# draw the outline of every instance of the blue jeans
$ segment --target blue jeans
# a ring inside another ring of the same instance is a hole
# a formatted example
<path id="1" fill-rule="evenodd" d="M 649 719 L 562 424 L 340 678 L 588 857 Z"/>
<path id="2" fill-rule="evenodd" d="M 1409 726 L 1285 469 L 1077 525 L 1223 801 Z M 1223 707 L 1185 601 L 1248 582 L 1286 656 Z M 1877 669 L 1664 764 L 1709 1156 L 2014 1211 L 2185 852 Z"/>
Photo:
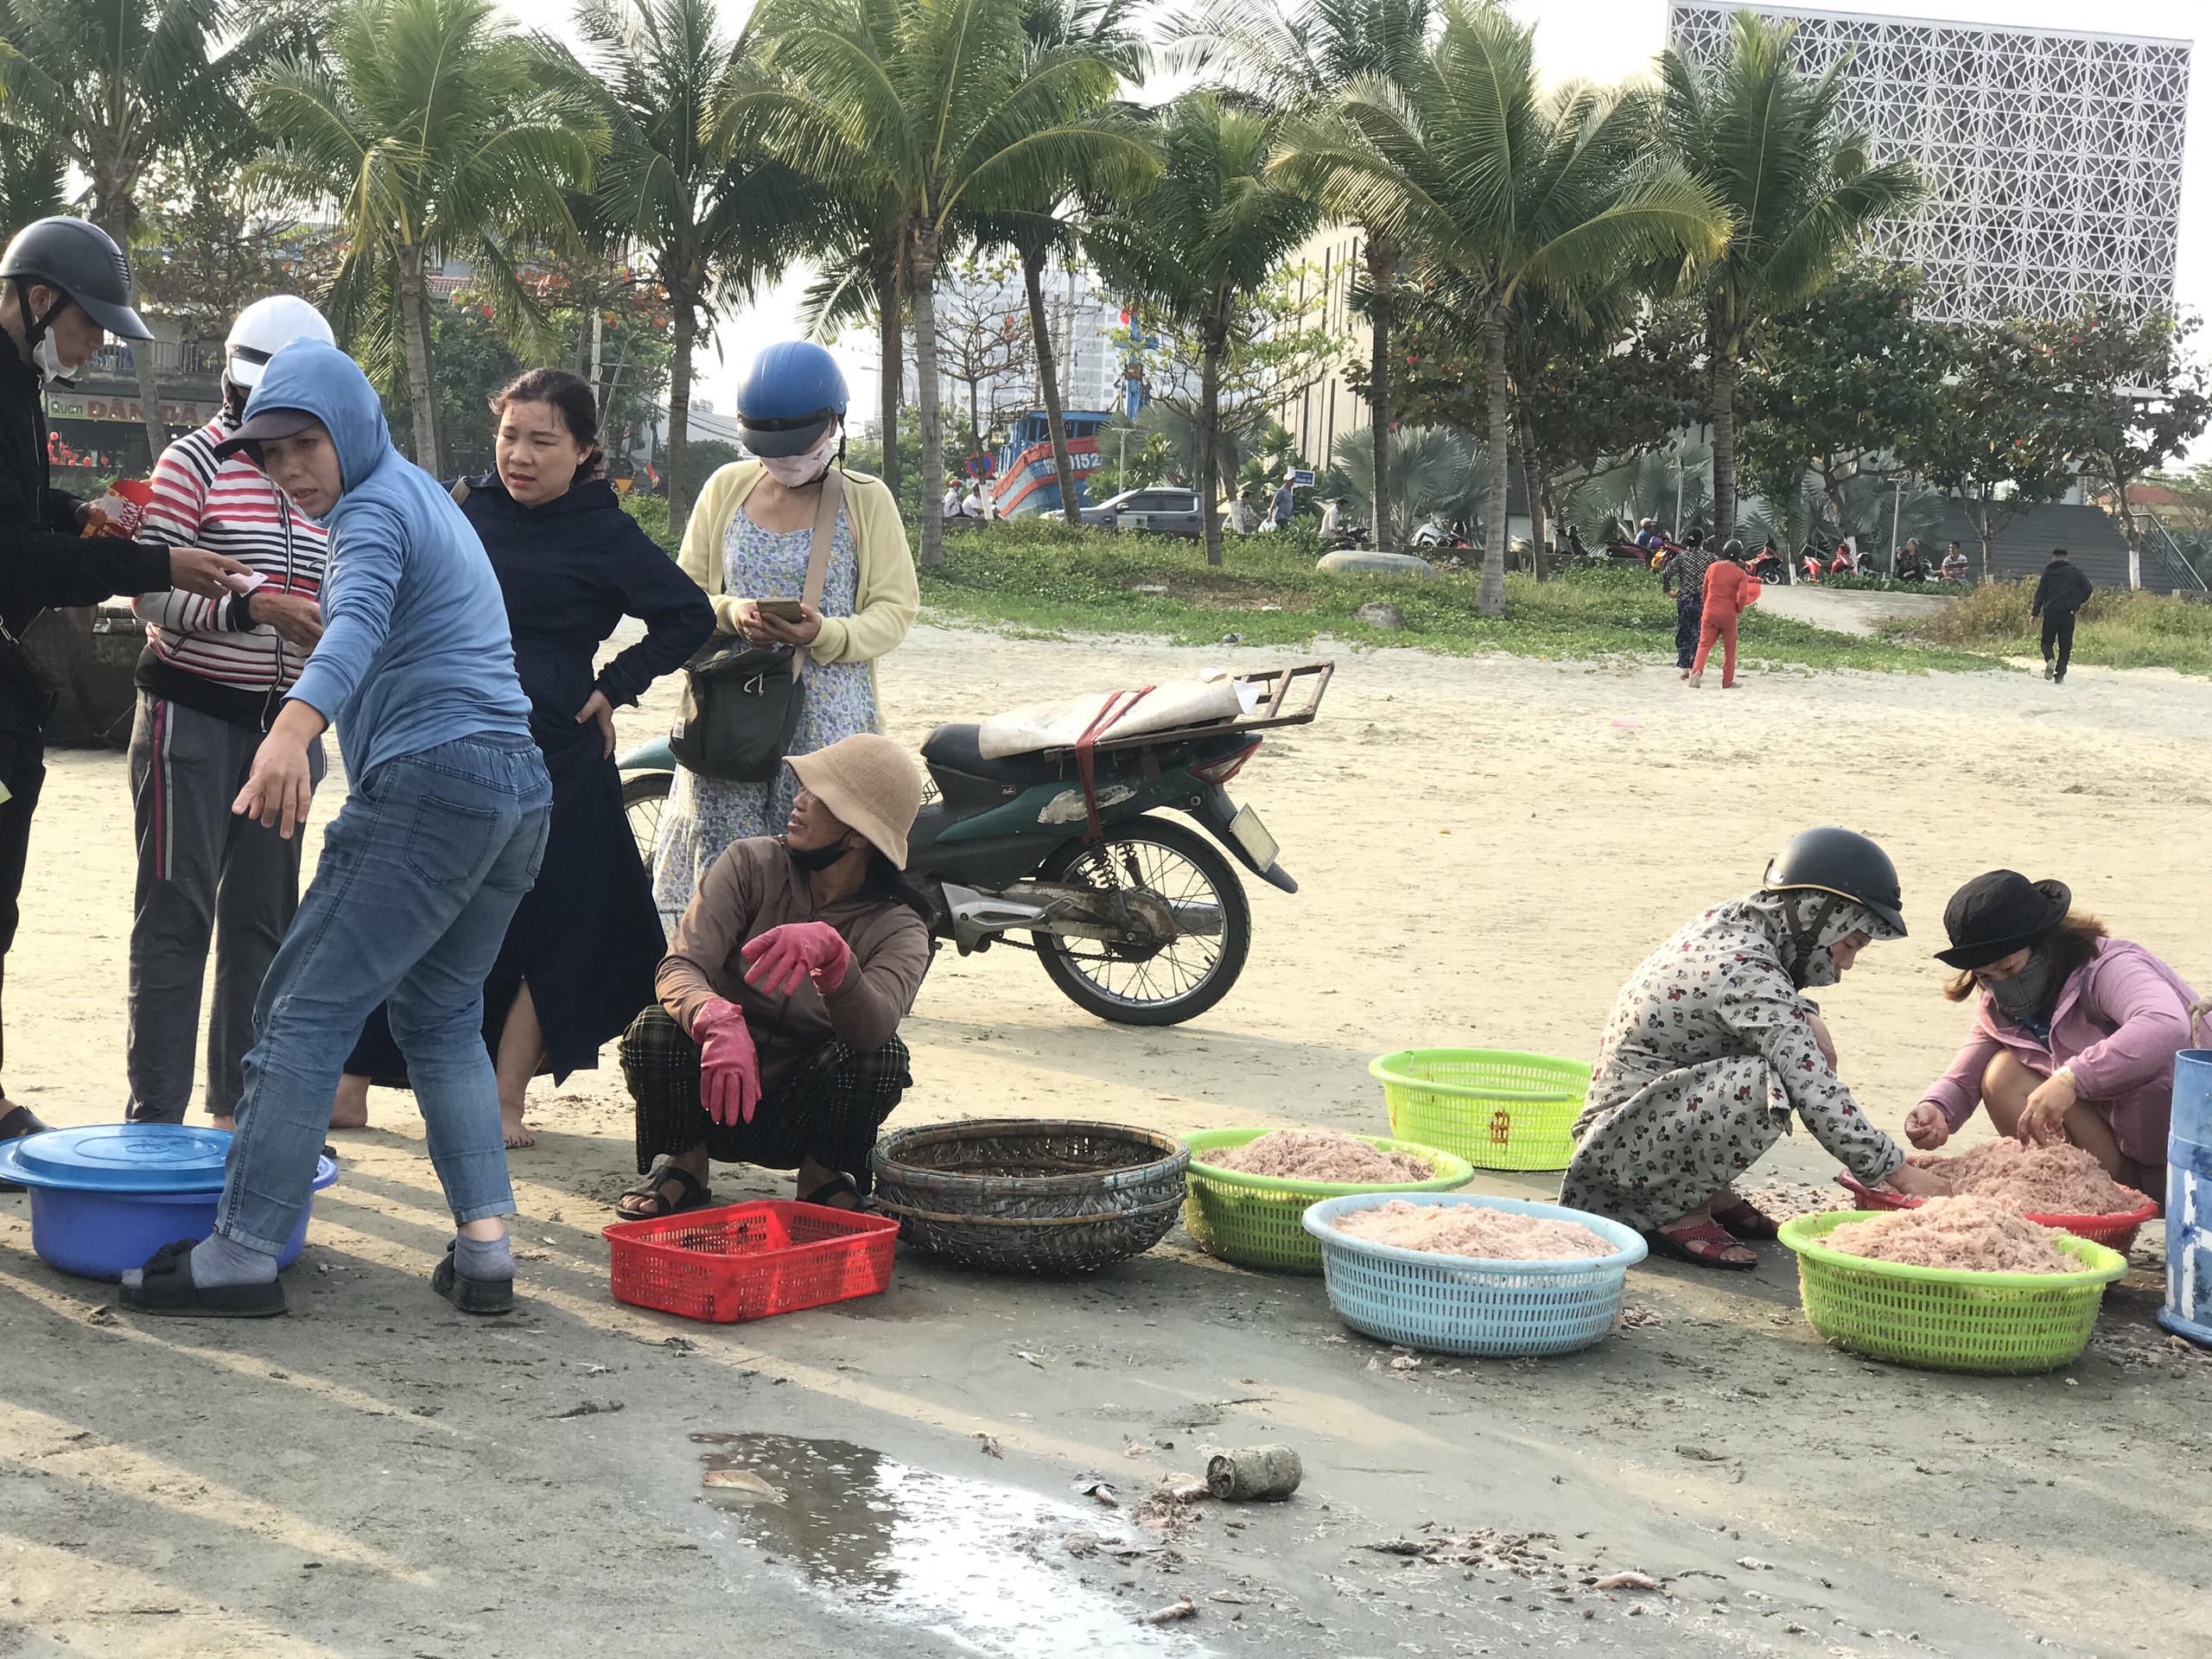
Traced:
<path id="1" fill-rule="evenodd" d="M 1679 670 L 1691 670 L 1699 646 L 1702 616 L 1702 592 L 1694 597 L 1678 597 L 1676 643 Z"/>
<path id="2" fill-rule="evenodd" d="M 342 1067 L 371 1012 L 385 1001 L 425 1125 L 429 1150 L 457 1224 L 512 1212 L 494 1071 L 481 1036 L 481 992 L 517 906 L 535 881 L 546 841 L 552 792 L 538 748 L 528 736 L 483 734 L 384 762 L 359 781 L 326 835 L 316 874 L 261 989 L 216 1230 L 237 1243 L 274 1255 L 288 1239 L 307 1200 Z"/>

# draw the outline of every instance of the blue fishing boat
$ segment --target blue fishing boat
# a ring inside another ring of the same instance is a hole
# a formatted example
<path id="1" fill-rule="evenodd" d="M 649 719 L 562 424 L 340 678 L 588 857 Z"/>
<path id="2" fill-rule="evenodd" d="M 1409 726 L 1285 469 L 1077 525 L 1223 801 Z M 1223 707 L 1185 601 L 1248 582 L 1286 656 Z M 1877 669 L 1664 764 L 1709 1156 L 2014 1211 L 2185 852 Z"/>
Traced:
<path id="1" fill-rule="evenodd" d="M 1035 410 L 1022 416 L 1015 423 L 1010 438 L 997 454 L 995 472 L 990 487 L 994 517 L 1060 512 L 1063 506 L 1046 413 Z M 1079 507 L 1088 505 L 1086 479 L 1100 464 L 1099 435 L 1114 417 L 1109 411 L 1067 411 L 1064 416 Z"/>

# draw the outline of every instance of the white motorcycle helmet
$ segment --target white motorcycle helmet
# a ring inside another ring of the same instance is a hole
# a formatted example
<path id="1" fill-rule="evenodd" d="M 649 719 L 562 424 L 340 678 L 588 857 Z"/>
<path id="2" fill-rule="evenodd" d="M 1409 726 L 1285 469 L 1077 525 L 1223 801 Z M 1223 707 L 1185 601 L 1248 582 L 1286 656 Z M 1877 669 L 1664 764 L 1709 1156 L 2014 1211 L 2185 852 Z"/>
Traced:
<path id="1" fill-rule="evenodd" d="M 282 347 L 301 339 L 311 339 L 335 346 L 334 332 L 317 307 L 295 295 L 274 295 L 251 303 L 238 315 L 226 341 L 226 377 L 231 384 L 248 392 L 257 385 L 270 358 Z"/>

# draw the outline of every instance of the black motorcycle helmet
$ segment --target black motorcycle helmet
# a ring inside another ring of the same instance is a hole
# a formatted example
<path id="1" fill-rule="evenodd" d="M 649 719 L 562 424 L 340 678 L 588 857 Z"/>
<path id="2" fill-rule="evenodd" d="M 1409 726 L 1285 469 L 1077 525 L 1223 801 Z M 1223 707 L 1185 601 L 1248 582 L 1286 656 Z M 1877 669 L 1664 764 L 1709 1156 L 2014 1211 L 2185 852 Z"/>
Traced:
<path id="1" fill-rule="evenodd" d="M 1740 540 L 1731 537 L 1721 547 L 1720 555 L 1723 559 L 1733 563 L 1741 563 L 1745 557 L 1745 550 Z"/>
<path id="2" fill-rule="evenodd" d="M 1833 893 L 1860 904 L 1880 918 L 1900 938 L 1906 937 L 1899 879 L 1891 859 L 1877 843 L 1863 835 L 1838 827 L 1808 829 L 1792 837 L 1769 866 L 1763 885 L 1768 892 L 1808 890 Z"/>
<path id="3" fill-rule="evenodd" d="M 125 255 L 105 232 L 86 219 L 57 215 L 37 220 L 16 233 L 0 257 L 0 281 L 14 284 L 29 333 L 27 344 L 35 346 L 64 307 L 58 303 L 41 316 L 33 315 L 28 302 L 29 287 L 39 283 L 61 291 L 111 335 L 130 340 L 150 340 L 154 336 L 136 309 L 135 290 Z"/>

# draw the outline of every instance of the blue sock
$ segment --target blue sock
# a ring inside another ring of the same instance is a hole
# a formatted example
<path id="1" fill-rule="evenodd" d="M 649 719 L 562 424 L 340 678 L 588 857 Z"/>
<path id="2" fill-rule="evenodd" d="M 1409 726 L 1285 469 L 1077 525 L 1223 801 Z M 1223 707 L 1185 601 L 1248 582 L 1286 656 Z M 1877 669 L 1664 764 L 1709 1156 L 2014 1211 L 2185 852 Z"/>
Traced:
<path id="1" fill-rule="evenodd" d="M 462 1277 L 480 1281 L 512 1281 L 516 1274 L 509 1234 L 503 1233 L 494 1240 L 476 1240 L 461 1234 L 456 1236 L 454 1258 L 455 1272 Z"/>

